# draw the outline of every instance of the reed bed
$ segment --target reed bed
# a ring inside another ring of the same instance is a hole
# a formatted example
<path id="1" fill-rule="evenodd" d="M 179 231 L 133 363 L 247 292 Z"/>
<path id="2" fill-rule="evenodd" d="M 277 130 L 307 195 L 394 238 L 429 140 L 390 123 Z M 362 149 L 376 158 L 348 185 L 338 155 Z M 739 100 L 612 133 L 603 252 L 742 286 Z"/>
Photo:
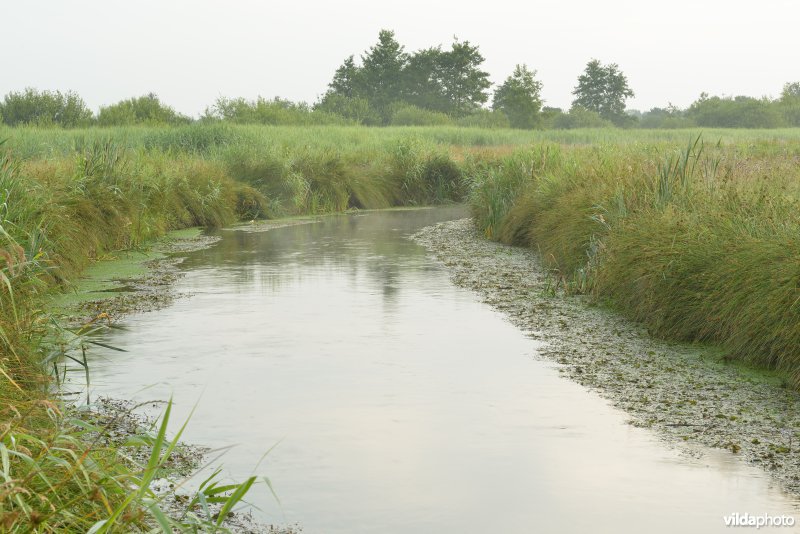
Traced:
<path id="1" fill-rule="evenodd" d="M 217 150 L 242 145 L 291 149 L 302 147 L 337 150 L 345 153 L 362 152 L 385 153 L 400 140 L 413 137 L 443 148 L 462 147 L 475 148 L 527 146 L 544 143 L 567 145 L 629 144 L 648 145 L 663 143 L 682 145 L 689 139 L 702 133 L 709 142 L 720 140 L 726 145 L 735 144 L 766 143 L 780 145 L 800 139 L 800 128 L 751 130 L 697 128 L 676 130 L 616 129 L 534 130 L 464 128 L 451 126 L 370 128 L 357 126 L 268 126 L 240 125 L 218 122 L 169 127 L 131 126 L 127 127 L 72 129 L 0 126 L 0 139 L 7 139 L 7 144 L 19 158 L 67 156 L 99 142 L 111 141 L 125 148 L 201 154 L 213 157 Z"/>
<path id="2" fill-rule="evenodd" d="M 785 372 L 797 387 L 800 383 L 800 146 L 797 142 L 707 143 L 698 136 L 681 149 L 666 144 L 583 147 L 539 146 L 474 168 L 471 204 L 476 220 L 487 236 L 508 243 L 536 247 L 562 287 L 569 291 L 589 294 L 646 324 L 652 333 L 665 338 L 718 345 L 725 351 L 725 357 Z"/>

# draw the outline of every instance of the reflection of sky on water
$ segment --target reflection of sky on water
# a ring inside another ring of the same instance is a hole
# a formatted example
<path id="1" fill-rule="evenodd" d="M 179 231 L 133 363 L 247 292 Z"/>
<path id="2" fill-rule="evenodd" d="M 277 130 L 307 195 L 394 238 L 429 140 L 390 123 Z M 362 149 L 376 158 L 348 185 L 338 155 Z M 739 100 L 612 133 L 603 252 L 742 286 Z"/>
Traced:
<path id="1" fill-rule="evenodd" d="M 239 444 L 223 461 L 233 477 L 247 477 L 265 451 L 280 441 L 260 470 L 269 475 L 284 506 L 277 508 L 263 487 L 254 494 L 268 518 L 302 522 L 306 533 L 369 532 L 722 532 L 722 516 L 735 511 L 787 513 L 791 504 L 756 471 L 745 467 L 731 455 L 713 451 L 694 461 L 664 448 L 646 431 L 624 425 L 625 416 L 580 387 L 559 377 L 554 365 L 531 358 L 537 346 L 472 295 L 451 285 L 444 269 L 404 236 L 434 221 L 464 214 L 453 209 L 390 212 L 327 218 L 321 222 L 258 233 L 224 231 L 221 243 L 186 259 L 187 274 L 177 289 L 194 294 L 164 310 L 129 318 L 126 331 L 115 332 L 107 341 L 130 352 L 95 354 L 93 381 L 97 392 L 148 399 L 176 394 L 176 420 L 187 415 L 197 397 L 201 401 L 186 434 L 188 440 L 214 447 Z"/>

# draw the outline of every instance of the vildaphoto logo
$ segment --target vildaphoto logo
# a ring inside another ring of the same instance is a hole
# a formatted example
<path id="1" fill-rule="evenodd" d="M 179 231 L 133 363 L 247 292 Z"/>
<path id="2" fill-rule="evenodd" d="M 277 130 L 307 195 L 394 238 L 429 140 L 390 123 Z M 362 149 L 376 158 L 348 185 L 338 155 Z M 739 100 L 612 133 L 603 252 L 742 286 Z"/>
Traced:
<path id="1" fill-rule="evenodd" d="M 754 527 L 757 529 L 764 527 L 793 527 L 795 524 L 795 519 L 793 516 L 781 515 L 770 516 L 769 514 L 755 515 L 747 513 L 734 513 L 723 517 L 726 527 Z"/>

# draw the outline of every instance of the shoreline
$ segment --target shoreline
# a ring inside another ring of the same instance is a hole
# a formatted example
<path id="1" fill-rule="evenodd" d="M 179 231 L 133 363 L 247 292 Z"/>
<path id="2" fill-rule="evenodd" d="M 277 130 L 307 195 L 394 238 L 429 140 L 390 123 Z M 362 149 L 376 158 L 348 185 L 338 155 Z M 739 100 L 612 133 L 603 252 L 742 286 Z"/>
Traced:
<path id="1" fill-rule="evenodd" d="M 184 274 L 180 268 L 186 254 L 209 248 L 222 238 L 198 231 L 182 231 L 158 240 L 137 264 L 142 269 L 134 275 L 114 275 L 113 259 L 107 266 L 111 276 L 89 280 L 89 286 L 93 288 L 96 283 L 111 284 L 114 289 L 87 292 L 92 298 L 102 294 L 100 298 L 80 299 L 80 284 L 76 289 L 77 301 L 59 307 L 69 327 L 79 327 L 96 322 L 100 317 L 110 325 L 127 316 L 156 310 L 167 306 L 179 298 L 190 297 L 190 293 L 177 293 L 173 286 Z M 98 425 L 105 430 L 97 439 L 124 452 L 120 456 L 133 468 L 147 463 L 150 452 L 147 448 L 125 446 L 126 441 L 139 439 L 157 427 L 156 420 L 137 411 L 145 405 L 154 406 L 167 403 L 163 398 L 136 405 L 128 399 L 101 397 L 83 408 L 73 407 L 77 416 L 85 422 Z M 212 451 L 203 445 L 179 441 L 175 450 L 168 460 L 165 472 L 150 484 L 150 489 L 159 500 L 161 509 L 174 520 L 194 511 L 186 508 L 193 492 L 184 490 L 187 481 L 208 462 Z M 278 525 L 261 522 L 253 516 L 249 506 L 229 513 L 221 526 L 229 532 L 247 534 L 299 534 L 303 528 L 298 525 Z M 223 229 L 227 231 L 261 232 L 292 225 L 316 222 L 306 218 L 255 222 Z M 119 264 L 124 272 L 132 263 L 127 257 Z M 222 505 L 213 503 L 210 507 L 212 513 L 218 513 Z"/>
<path id="2" fill-rule="evenodd" d="M 78 411 L 77 416 L 88 423 L 104 430 L 93 439 L 117 450 L 120 457 L 132 467 L 147 465 L 150 448 L 128 444 L 146 439 L 158 426 L 158 421 L 136 411 L 146 405 L 156 406 L 166 404 L 162 401 L 151 401 L 136 405 L 129 400 L 101 397 L 87 409 Z M 200 516 L 204 513 L 199 505 L 189 510 L 188 505 L 194 494 L 186 483 L 203 469 L 210 466 L 209 457 L 215 452 L 203 446 L 180 441 L 150 486 L 161 510 L 168 516 L 176 520 L 191 514 Z M 303 530 L 299 525 L 289 526 L 263 523 L 253 516 L 251 504 L 243 507 L 237 507 L 226 516 L 220 528 L 235 534 L 299 534 Z M 219 513 L 223 505 L 219 503 L 210 503 L 208 507 L 212 517 Z"/>
<path id="3" fill-rule="evenodd" d="M 545 343 L 537 352 L 544 358 L 560 364 L 560 373 L 595 392 L 628 415 L 630 424 L 651 429 L 671 446 L 683 447 L 690 454 L 698 454 L 691 444 L 726 450 L 763 470 L 787 492 L 795 496 L 800 495 L 800 416 L 794 408 L 800 405 L 800 392 L 794 391 L 776 374 L 726 362 L 719 350 L 712 347 L 668 342 L 650 337 L 645 328 L 603 308 L 591 306 L 585 297 L 557 295 L 534 250 L 506 245 L 487 240 L 475 228 L 471 218 L 429 226 L 410 238 L 427 249 L 446 267 L 454 284 L 476 291 L 484 301 L 499 311 L 532 339 Z"/>
<path id="4" fill-rule="evenodd" d="M 124 257 L 126 253 L 122 252 L 123 259 L 100 260 L 95 265 L 105 264 L 99 275 L 93 275 L 90 269 L 86 276 L 79 280 L 73 289 L 55 297 L 53 306 L 61 312 L 70 327 L 78 327 L 96 320 L 100 316 L 112 323 L 129 315 L 158 310 L 170 305 L 175 299 L 188 297 L 192 294 L 180 294 L 174 291 L 173 286 L 184 274 L 180 268 L 186 254 L 210 248 L 222 239 L 217 235 L 208 235 L 198 228 L 170 233 L 156 241 L 139 260 Z M 243 232 L 263 232 L 284 227 L 317 222 L 316 218 L 304 217 L 257 221 L 223 228 L 220 231 Z M 115 271 L 115 261 L 119 261 L 120 272 Z M 130 275 L 131 265 L 136 266 Z M 103 287 L 98 292 L 96 285 Z"/>

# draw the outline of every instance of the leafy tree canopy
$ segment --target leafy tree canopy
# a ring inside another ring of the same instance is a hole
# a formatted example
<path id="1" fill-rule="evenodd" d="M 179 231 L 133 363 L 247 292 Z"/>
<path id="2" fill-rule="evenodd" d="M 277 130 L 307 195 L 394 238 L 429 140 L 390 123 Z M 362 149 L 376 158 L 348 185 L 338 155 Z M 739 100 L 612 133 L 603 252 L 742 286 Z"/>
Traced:
<path id="1" fill-rule="evenodd" d="M 793 82 L 791 83 L 786 83 L 783 88 L 781 95 L 781 100 L 800 99 L 800 82 Z"/>
<path id="2" fill-rule="evenodd" d="M 588 62 L 584 72 L 578 79 L 578 85 L 574 88 L 573 93 L 576 97 L 572 104 L 577 107 L 598 113 L 602 118 L 618 123 L 624 121 L 625 101 L 629 98 L 634 96 L 634 92 L 630 88 L 626 77 L 619 69 L 617 64 L 602 65 L 599 60 L 594 59 Z"/>
<path id="3" fill-rule="evenodd" d="M 361 57 L 363 66 L 354 75 L 360 95 L 368 99 L 374 108 L 385 112 L 390 104 L 401 99 L 402 73 L 409 57 L 404 51 L 404 47 L 396 41 L 394 31 L 380 30 L 378 42 Z"/>
<path id="4" fill-rule="evenodd" d="M 378 42 L 361 56 L 361 66 L 357 65 L 353 56 L 348 57 L 336 71 L 326 94 L 319 103 L 323 107 L 330 106 L 332 101 L 342 105 L 341 98 L 366 100 L 372 110 L 379 115 L 384 125 L 391 120 L 393 107 L 396 103 L 406 103 L 421 109 L 443 113 L 453 117 L 465 116 L 477 109 L 488 100 L 487 91 L 491 84 L 488 79 L 488 73 L 479 69 L 484 60 L 477 46 L 456 39 L 448 51 L 439 46 L 420 50 L 412 54 L 406 53 L 404 47 L 397 42 L 394 32 L 387 30 L 380 30 Z"/>
<path id="5" fill-rule="evenodd" d="M 461 42 L 455 39 L 450 51 L 442 55 L 440 64 L 442 82 L 444 90 L 452 108 L 451 112 L 456 116 L 466 115 L 488 101 L 488 95 L 487 91 L 491 85 L 488 72 L 482 71 L 480 67 L 485 59 L 480 53 L 478 46 L 473 46 L 467 41 Z"/>
<path id="6" fill-rule="evenodd" d="M 779 102 L 782 114 L 787 124 L 794 127 L 800 126 L 800 82 L 794 82 L 792 83 L 786 83 L 783 88 Z"/>
<path id="7" fill-rule="evenodd" d="M 502 111 L 508 118 L 511 126 L 515 128 L 530 129 L 536 127 L 539 123 L 542 104 L 541 95 L 542 83 L 535 79 L 536 72 L 529 70 L 525 64 L 516 66 L 512 74 L 495 90 L 492 108 L 496 111 Z"/>

